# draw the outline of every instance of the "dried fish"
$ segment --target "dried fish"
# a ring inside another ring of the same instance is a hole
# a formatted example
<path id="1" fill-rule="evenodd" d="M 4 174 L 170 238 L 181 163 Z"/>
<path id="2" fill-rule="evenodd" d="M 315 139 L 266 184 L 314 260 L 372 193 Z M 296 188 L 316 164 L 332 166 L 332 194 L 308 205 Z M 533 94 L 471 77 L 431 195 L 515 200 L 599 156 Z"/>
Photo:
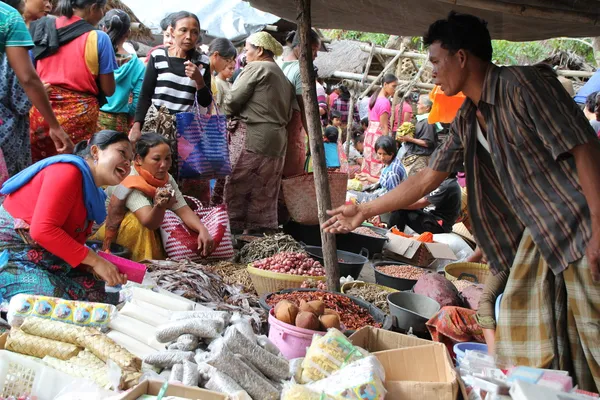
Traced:
<path id="1" fill-rule="evenodd" d="M 244 287 L 248 293 L 256 293 L 254 286 L 247 270 L 247 265 L 243 264 L 228 262 L 219 262 L 211 266 L 213 271 L 221 276 L 226 284 L 238 284 Z"/>
<path id="2" fill-rule="evenodd" d="M 284 252 L 305 252 L 302 246 L 290 236 L 285 234 L 279 233 L 280 234 L 269 235 L 246 244 L 240 251 L 240 258 L 241 262 L 247 264 L 255 261 L 274 256 L 276 254 Z"/>

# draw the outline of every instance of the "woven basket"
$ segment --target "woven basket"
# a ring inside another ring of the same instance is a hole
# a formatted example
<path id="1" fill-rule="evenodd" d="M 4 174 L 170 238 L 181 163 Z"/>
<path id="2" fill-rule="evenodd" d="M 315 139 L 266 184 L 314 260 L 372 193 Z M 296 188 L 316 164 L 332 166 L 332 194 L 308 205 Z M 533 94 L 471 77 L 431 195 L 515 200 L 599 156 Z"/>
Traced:
<path id="1" fill-rule="evenodd" d="M 303 282 L 309 279 L 320 281 L 325 281 L 326 277 L 324 276 L 303 276 L 279 273 L 263 270 L 249 266 L 248 265 L 247 269 L 254 286 L 259 296 L 269 293 L 277 292 L 284 289 L 300 288 Z"/>
<path id="2" fill-rule="evenodd" d="M 378 290 L 385 291 L 391 293 L 398 292 L 398 290 L 396 289 L 384 286 L 378 284 L 359 281 L 356 281 L 352 282 L 348 282 L 344 284 L 341 288 L 341 293 L 346 294 L 346 291 L 351 289 L 355 287 L 371 286 L 374 287 Z"/>
<path id="3" fill-rule="evenodd" d="M 476 283 L 484 284 L 489 274 L 489 267 L 485 264 L 466 262 L 461 262 L 449 264 L 445 267 L 445 276 L 449 281 L 462 280 L 467 280 Z"/>
<path id="4" fill-rule="evenodd" d="M 319 225 L 319 219 L 315 184 L 313 173 L 299 175 L 282 180 L 283 193 L 286 206 L 292 219 L 300 224 L 309 225 Z M 347 173 L 333 172 L 328 172 L 328 178 L 331 195 L 332 208 L 339 207 L 345 203 L 348 177 Z"/>

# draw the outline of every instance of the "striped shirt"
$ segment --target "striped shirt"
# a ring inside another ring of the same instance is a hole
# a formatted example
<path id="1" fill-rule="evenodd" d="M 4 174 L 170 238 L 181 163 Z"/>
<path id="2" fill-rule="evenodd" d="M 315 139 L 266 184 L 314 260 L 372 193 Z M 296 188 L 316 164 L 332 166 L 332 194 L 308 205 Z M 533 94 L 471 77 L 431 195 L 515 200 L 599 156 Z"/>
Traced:
<path id="1" fill-rule="evenodd" d="M 388 191 L 391 191 L 403 181 L 405 180 L 407 175 L 404 167 L 401 161 L 400 157 L 395 157 L 391 164 L 383 169 L 380 176 L 379 180 L 379 184 Z"/>
<path id="2" fill-rule="evenodd" d="M 333 101 L 332 110 L 338 111 L 341 115 L 341 121 L 343 124 L 347 124 L 348 120 L 350 107 L 349 100 L 345 100 L 339 97 Z M 355 102 L 353 114 L 353 119 L 356 127 L 360 123 L 358 107 Z"/>
<path id="3" fill-rule="evenodd" d="M 18 11 L 3 2 L 0 2 L 0 53 L 5 53 L 6 47 L 24 47 L 28 48 L 33 47 L 32 39 L 22 17 Z"/>
<path id="4" fill-rule="evenodd" d="M 211 81 L 209 68 L 199 63 L 206 86 L 198 91 L 195 81 L 187 77 L 185 73 L 185 65 L 186 59 L 169 56 L 166 48 L 156 48 L 151 54 L 146 70 L 134 121 L 143 123 L 148 109 L 152 103 L 158 109 L 163 105 L 173 114 L 189 111 L 194 106 L 194 96 L 197 96 L 198 104 L 204 107 L 208 107 L 212 101 L 212 97 L 210 89 Z"/>
<path id="5" fill-rule="evenodd" d="M 529 67 L 492 67 L 488 69 L 478 109 L 468 97 L 454 120 L 448 138 L 432 156 L 430 167 L 436 171 L 457 172 L 464 164 L 469 195 L 469 213 L 473 221 L 474 236 L 488 259 L 493 272 L 502 271 L 512 266 L 524 228 L 529 228 L 538 249 L 555 274 L 562 272 L 569 264 L 582 258 L 591 237 L 591 223 L 590 212 L 579 182 L 574 159 L 569 152 L 575 147 L 598 139 L 583 113 L 562 86 L 549 66 L 540 65 Z M 487 128 L 487 136 L 490 152 L 484 149 L 477 138 L 477 109 L 483 115 Z"/>

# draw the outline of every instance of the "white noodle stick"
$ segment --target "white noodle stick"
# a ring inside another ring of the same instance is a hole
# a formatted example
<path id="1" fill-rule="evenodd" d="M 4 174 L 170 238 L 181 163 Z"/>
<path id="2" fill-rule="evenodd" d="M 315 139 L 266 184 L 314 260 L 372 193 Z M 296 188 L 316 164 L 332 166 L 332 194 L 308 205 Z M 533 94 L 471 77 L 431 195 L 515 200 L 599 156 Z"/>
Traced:
<path id="1" fill-rule="evenodd" d="M 168 319 L 169 319 L 172 313 L 173 312 L 162 307 L 140 300 L 136 299 L 131 299 L 131 303 L 136 305 L 148 311 L 149 312 L 157 314 L 157 316 L 164 317 Z"/>
<path id="2" fill-rule="evenodd" d="M 109 327 L 114 330 L 118 331 L 135 339 L 151 347 L 152 348 L 160 351 L 165 350 L 165 345 L 159 343 L 156 339 L 156 329 L 152 326 L 127 316 L 120 315 L 110 321 Z"/>
<path id="3" fill-rule="evenodd" d="M 133 299 L 138 299 L 172 311 L 191 311 L 194 307 L 194 303 L 184 299 L 154 292 L 153 291 L 136 287 L 132 287 Z"/>
<path id="4" fill-rule="evenodd" d="M 148 355 L 156 352 L 156 350 L 149 346 L 125 334 L 118 331 L 112 330 L 106 335 L 119 345 L 123 347 L 136 356 L 141 359 L 144 359 Z"/>
<path id="5" fill-rule="evenodd" d="M 148 324 L 155 327 L 165 323 L 169 321 L 169 319 L 163 316 L 154 314 L 149 310 L 141 307 L 135 304 L 130 303 L 126 303 L 123 307 L 119 312 L 120 315 L 127 316 Z"/>

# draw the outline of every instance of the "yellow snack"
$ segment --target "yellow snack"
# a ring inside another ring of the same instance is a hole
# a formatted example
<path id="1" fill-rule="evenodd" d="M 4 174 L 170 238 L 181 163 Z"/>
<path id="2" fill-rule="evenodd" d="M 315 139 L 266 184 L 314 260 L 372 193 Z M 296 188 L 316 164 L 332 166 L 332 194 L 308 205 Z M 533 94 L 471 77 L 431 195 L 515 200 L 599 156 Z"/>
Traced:
<path id="1" fill-rule="evenodd" d="M 75 308 L 73 312 L 73 322 L 77 324 L 86 326 L 91 324 L 92 317 L 93 303 L 75 302 Z"/>
<path id="2" fill-rule="evenodd" d="M 35 317 L 27 317 L 21 326 L 21 330 L 26 333 L 31 335 L 68 343 L 78 346 L 80 346 L 80 338 L 85 332 L 85 328 L 61 322 Z"/>
<path id="3" fill-rule="evenodd" d="M 49 297 L 45 296 L 37 296 L 34 305 L 32 315 L 37 316 L 44 318 L 50 318 L 56 304 L 56 298 Z"/>

